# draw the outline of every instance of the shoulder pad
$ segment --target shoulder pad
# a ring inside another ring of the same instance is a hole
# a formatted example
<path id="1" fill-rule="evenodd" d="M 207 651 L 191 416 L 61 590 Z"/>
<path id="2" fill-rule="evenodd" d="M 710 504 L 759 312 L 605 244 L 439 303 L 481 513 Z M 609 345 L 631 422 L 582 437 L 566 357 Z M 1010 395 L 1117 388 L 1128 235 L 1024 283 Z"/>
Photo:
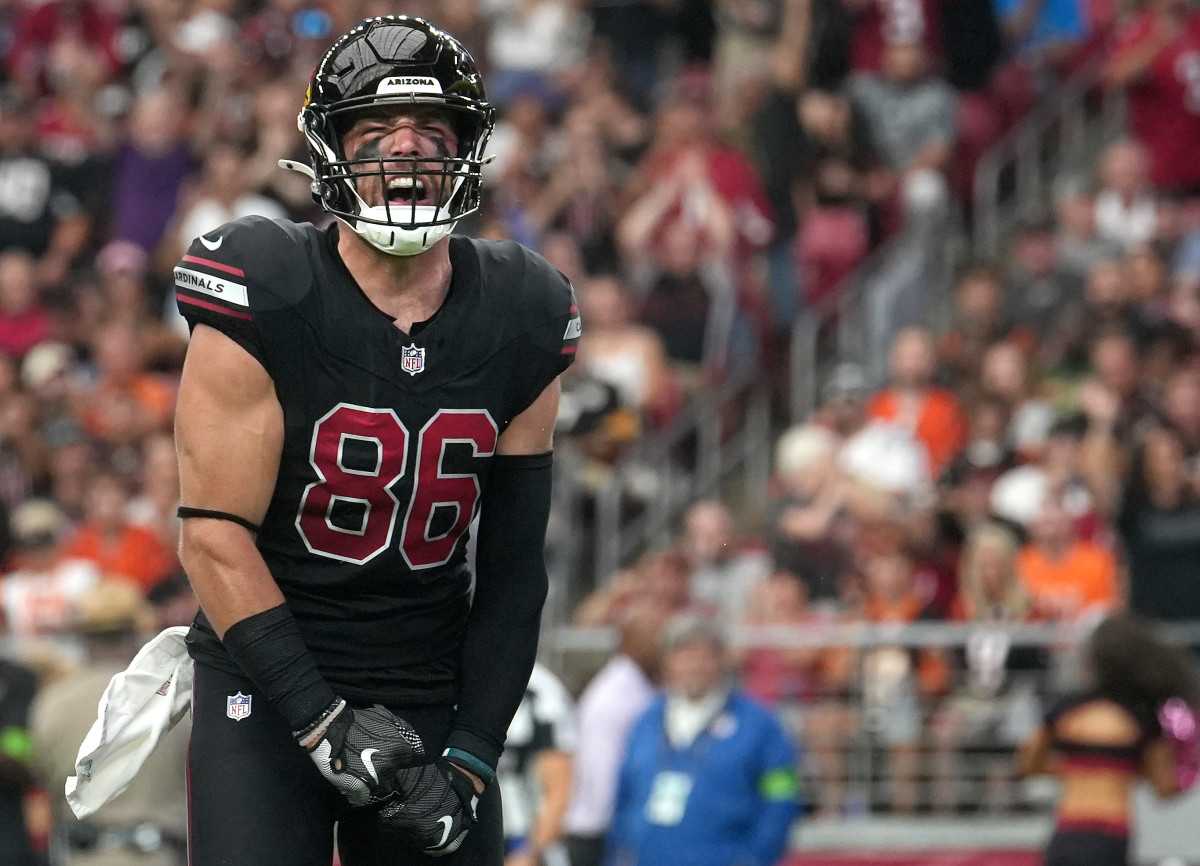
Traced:
<path id="1" fill-rule="evenodd" d="M 535 342 L 556 353 L 565 344 L 574 346 L 581 331 L 577 305 L 571 283 L 541 255 L 513 241 L 476 241 L 487 304 L 496 304 L 507 313 L 504 318 L 520 331 L 535 335 Z"/>
<path id="2" fill-rule="evenodd" d="M 195 239 L 174 270 L 174 278 L 180 302 L 241 318 L 252 318 L 255 312 L 269 312 L 293 305 L 309 291 L 312 279 L 306 247 L 310 240 L 304 228 L 288 221 L 249 216 L 230 222 Z"/>

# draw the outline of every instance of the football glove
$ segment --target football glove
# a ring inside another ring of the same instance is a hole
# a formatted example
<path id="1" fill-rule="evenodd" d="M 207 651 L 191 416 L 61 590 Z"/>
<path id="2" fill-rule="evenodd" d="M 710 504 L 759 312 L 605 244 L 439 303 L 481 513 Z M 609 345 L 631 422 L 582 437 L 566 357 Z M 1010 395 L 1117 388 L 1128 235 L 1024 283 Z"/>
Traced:
<path id="1" fill-rule="evenodd" d="M 421 738 L 409 724 L 380 705 L 355 711 L 339 698 L 315 722 L 295 735 L 323 776 L 335 786 L 353 806 L 361 806 L 381 801 L 392 794 L 390 783 L 398 768 L 422 763 L 427 759 Z"/>
<path id="2" fill-rule="evenodd" d="M 398 796 L 383 806 L 380 815 L 383 834 L 398 843 L 421 850 L 432 856 L 443 856 L 457 851 L 476 819 L 478 796 L 473 782 L 467 774 L 444 757 L 431 763 L 399 769 L 394 776 L 392 788 Z"/>

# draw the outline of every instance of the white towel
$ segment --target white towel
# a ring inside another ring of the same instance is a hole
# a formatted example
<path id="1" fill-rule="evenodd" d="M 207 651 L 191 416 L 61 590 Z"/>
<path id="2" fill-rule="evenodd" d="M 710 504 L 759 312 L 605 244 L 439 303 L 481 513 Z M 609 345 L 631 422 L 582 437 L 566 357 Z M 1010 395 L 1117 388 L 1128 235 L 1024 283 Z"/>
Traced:
<path id="1" fill-rule="evenodd" d="M 75 815 L 82 820 L 125 790 L 160 741 L 190 709 L 193 684 L 193 665 L 185 646 L 186 626 L 165 629 L 142 648 L 126 670 L 114 676 L 100 699 L 97 718 L 80 747 L 75 764 L 76 775 L 66 779 L 66 797 Z"/>

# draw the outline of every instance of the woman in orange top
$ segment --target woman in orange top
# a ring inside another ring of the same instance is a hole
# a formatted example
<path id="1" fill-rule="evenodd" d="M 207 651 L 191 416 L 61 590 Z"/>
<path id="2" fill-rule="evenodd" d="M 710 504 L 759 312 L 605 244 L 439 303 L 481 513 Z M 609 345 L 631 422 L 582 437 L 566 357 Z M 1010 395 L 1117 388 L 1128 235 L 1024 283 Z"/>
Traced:
<path id="1" fill-rule="evenodd" d="M 1104 613 L 1123 607 L 1123 593 L 1120 584 L 1116 557 L 1108 550 L 1075 536 L 1073 521 L 1062 500 L 1061 494 L 1048 493 L 1029 529 L 1031 540 L 1018 555 L 1017 570 L 1039 613 L 1050 618 L 1066 620 L 1099 612 Z"/>
<path id="2" fill-rule="evenodd" d="M 868 404 L 867 413 L 869 418 L 889 423 L 908 430 L 926 447 L 932 477 L 937 478 L 958 453 L 966 440 L 967 424 L 957 399 L 949 390 L 933 386 L 937 358 L 932 336 L 923 328 L 911 327 L 902 330 L 895 336 L 890 353 L 890 382 L 887 388 L 877 393 Z"/>
<path id="3" fill-rule="evenodd" d="M 1045 866 L 1127 866 L 1131 795 L 1139 780 L 1148 780 L 1161 799 L 1180 793 L 1181 779 L 1176 773 L 1176 745 L 1163 734 L 1159 715 L 1166 701 L 1181 707 L 1200 705 L 1200 693 L 1190 657 L 1156 638 L 1146 623 L 1129 614 L 1107 618 L 1094 631 L 1086 648 L 1091 684 L 1082 694 L 1068 697 L 1048 714 L 1044 724 L 1022 747 L 1019 764 L 1022 775 L 1052 773 L 1063 783 L 1054 831 L 1046 851 Z"/>

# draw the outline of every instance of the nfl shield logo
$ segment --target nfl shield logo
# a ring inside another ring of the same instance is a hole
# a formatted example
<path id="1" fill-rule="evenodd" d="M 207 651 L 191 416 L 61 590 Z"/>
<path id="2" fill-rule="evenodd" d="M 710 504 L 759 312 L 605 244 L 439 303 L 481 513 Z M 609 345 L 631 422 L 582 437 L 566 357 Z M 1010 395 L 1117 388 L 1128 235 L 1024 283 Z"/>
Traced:
<path id="1" fill-rule="evenodd" d="M 402 369 L 411 375 L 415 375 L 423 371 L 425 366 L 425 349 L 414 344 L 402 348 Z"/>
<path id="2" fill-rule="evenodd" d="M 227 697 L 227 716 L 235 721 L 239 721 L 249 717 L 251 713 L 251 697 L 239 692 L 235 695 Z"/>

